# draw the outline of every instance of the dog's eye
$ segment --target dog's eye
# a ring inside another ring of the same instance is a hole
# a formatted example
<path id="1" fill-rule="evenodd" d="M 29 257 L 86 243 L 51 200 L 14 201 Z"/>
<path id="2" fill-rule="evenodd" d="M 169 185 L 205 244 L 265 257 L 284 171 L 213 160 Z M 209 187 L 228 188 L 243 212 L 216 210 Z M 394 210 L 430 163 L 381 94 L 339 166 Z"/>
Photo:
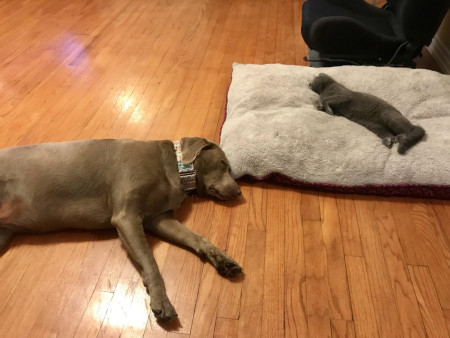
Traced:
<path id="1" fill-rule="evenodd" d="M 231 174 L 231 168 L 229 164 L 224 160 L 221 160 L 220 163 L 225 167 L 229 174 L 230 172 Z"/>

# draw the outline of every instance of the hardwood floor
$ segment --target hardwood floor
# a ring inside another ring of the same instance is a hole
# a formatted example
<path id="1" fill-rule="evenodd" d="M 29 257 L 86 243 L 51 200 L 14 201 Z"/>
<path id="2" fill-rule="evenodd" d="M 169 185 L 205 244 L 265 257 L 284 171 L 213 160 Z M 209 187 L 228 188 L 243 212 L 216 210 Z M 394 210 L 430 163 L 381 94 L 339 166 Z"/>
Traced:
<path id="1" fill-rule="evenodd" d="M 17 236 L 0 259 L 0 337 L 93 336 L 122 337 L 330 337 L 449 337 L 450 326 L 450 201 L 327 194 L 293 189 L 268 183 L 241 183 L 245 202 L 216 203 L 191 197 L 177 213 L 178 218 L 193 230 L 207 237 L 220 248 L 224 249 L 244 267 L 246 275 L 233 281 L 220 277 L 213 268 L 190 252 L 149 236 L 149 241 L 165 281 L 168 295 L 179 313 L 179 322 L 162 327 L 156 323 L 149 307 L 149 298 L 138 274 L 113 231 L 56 233 L 37 236 Z M 306 46 L 301 37 L 301 0 L 79 0 L 18 0 L 0 2 L 0 147 L 90 138 L 178 139 L 183 136 L 202 136 L 218 141 L 225 108 L 232 63 L 279 63 L 305 65 Z"/>

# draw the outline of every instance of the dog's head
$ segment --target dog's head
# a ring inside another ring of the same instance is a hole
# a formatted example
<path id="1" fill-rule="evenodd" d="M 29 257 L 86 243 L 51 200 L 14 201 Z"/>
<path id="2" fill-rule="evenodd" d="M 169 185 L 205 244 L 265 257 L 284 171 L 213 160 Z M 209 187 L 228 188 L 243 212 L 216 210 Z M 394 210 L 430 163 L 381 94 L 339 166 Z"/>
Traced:
<path id="1" fill-rule="evenodd" d="M 322 73 L 319 74 L 319 75 L 315 77 L 311 83 L 310 82 L 309 86 L 312 90 L 318 94 L 319 94 L 324 90 L 331 84 L 335 82 L 333 78 L 332 78 L 326 74 Z"/>
<path id="2" fill-rule="evenodd" d="M 182 160 L 183 164 L 193 163 L 197 177 L 197 194 L 202 197 L 214 197 L 221 200 L 229 200 L 233 199 L 241 194 L 241 190 L 235 180 L 230 176 L 230 165 L 223 151 L 218 145 L 203 138 L 191 137 L 181 139 Z"/>

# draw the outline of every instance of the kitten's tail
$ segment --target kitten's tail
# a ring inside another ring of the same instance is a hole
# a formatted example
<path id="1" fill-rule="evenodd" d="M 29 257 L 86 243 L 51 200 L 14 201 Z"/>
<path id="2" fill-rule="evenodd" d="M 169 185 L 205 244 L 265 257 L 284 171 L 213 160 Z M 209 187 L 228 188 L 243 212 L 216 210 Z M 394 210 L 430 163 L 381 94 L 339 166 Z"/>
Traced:
<path id="1" fill-rule="evenodd" d="M 395 139 L 397 143 L 399 143 L 398 149 L 398 153 L 401 154 L 405 154 L 407 150 L 413 146 L 417 143 L 423 138 L 425 134 L 425 130 L 422 127 L 418 126 L 414 126 L 412 130 L 407 133 L 404 133 L 397 135 Z"/>

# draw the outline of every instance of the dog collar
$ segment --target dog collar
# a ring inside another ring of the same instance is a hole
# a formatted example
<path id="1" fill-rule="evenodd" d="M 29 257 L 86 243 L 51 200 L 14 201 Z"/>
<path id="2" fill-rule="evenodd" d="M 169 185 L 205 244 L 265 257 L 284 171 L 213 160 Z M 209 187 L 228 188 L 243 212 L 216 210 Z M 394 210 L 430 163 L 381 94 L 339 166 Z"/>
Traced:
<path id="1" fill-rule="evenodd" d="M 196 189 L 196 174 L 193 163 L 187 164 L 182 164 L 182 156 L 181 145 L 180 141 L 174 141 L 174 147 L 176 154 L 178 165 L 178 169 L 181 185 L 184 191 L 188 194 L 193 194 Z"/>

